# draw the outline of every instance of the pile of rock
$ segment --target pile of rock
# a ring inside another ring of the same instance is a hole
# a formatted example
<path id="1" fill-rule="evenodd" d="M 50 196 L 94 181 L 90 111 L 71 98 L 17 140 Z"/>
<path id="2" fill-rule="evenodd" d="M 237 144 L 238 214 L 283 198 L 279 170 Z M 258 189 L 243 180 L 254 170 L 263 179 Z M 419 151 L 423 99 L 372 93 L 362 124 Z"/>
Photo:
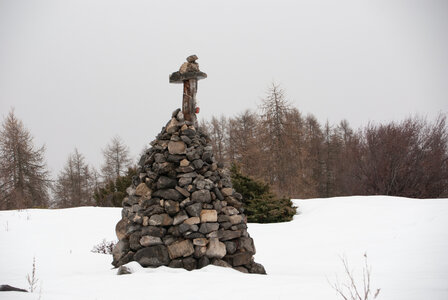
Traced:
<path id="1" fill-rule="evenodd" d="M 247 221 L 242 208 L 241 195 L 233 190 L 228 171 L 219 166 L 214 158 L 209 138 L 194 127 L 192 123 L 184 120 L 181 110 L 175 110 L 171 119 L 139 161 L 139 175 L 134 178 L 132 184 L 127 190 L 127 195 L 123 201 L 122 219 L 117 224 L 116 231 L 119 241 L 113 251 L 113 265 L 117 267 L 132 261 L 136 261 L 145 267 L 153 267 L 166 266 L 191 270 L 201 268 L 209 264 L 233 268 L 243 272 L 265 274 L 265 268 L 253 260 L 255 249 L 254 243 L 247 231 Z"/>

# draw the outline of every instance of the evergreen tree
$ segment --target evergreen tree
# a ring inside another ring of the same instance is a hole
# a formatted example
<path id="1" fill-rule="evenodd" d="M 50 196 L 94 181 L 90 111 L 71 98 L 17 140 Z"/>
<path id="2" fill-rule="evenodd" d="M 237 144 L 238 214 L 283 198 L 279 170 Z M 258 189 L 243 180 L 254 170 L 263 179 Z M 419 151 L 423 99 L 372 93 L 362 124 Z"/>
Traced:
<path id="1" fill-rule="evenodd" d="M 36 149 L 33 144 L 33 138 L 30 133 L 24 126 L 22 122 L 16 118 L 12 109 L 4 121 L 0 130 L 0 209 L 12 209 L 34 207 L 48 207 L 49 201 L 49 197 L 48 190 L 51 184 L 48 171 L 44 160 L 45 146 Z"/>
<path id="2" fill-rule="evenodd" d="M 296 213 L 296 209 L 290 199 L 286 198 L 276 198 L 274 194 L 270 191 L 270 187 L 266 184 L 243 175 L 235 164 L 231 166 L 231 178 L 234 189 L 243 196 L 243 202 L 246 214 L 249 222 L 264 223 L 270 223 L 290 221 Z"/>
<path id="3" fill-rule="evenodd" d="M 97 206 L 106 206 L 121 207 L 123 198 L 126 196 L 126 189 L 130 186 L 132 182 L 132 178 L 137 175 L 137 169 L 134 167 L 128 168 L 127 172 L 124 176 L 120 176 L 113 180 L 108 181 L 104 186 L 96 189 L 95 188 L 94 197 Z"/>

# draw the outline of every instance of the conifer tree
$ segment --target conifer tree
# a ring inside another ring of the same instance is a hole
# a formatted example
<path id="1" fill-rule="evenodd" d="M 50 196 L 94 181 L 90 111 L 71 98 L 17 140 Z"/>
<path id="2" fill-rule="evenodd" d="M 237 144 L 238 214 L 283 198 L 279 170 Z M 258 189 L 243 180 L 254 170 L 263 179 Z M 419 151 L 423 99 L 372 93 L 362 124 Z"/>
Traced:
<path id="1" fill-rule="evenodd" d="M 16 117 L 12 109 L 2 124 L 0 131 L 0 209 L 12 209 L 34 207 L 48 207 L 49 201 L 49 197 L 48 190 L 51 184 L 49 179 L 49 175 L 44 158 L 45 151 L 45 147 L 36 148 L 33 143 L 33 138 L 20 120 Z"/>

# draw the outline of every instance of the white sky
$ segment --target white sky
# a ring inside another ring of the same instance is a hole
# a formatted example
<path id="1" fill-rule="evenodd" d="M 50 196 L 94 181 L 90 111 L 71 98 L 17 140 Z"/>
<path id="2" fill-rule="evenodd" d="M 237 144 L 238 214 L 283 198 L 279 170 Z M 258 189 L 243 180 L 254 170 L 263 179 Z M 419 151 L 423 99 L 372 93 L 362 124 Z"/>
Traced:
<path id="1" fill-rule="evenodd" d="M 48 164 L 54 175 L 62 168 L 68 155 L 76 147 L 85 155 L 88 163 L 98 167 L 102 160 L 101 150 L 115 134 L 121 136 L 135 156 L 152 140 L 169 119 L 172 111 L 181 105 L 181 86 L 168 84 L 168 74 L 177 70 L 188 55 L 197 53 L 201 69 L 210 77 L 199 82 L 198 100 L 201 111 L 199 118 L 221 115 L 232 116 L 248 108 L 255 109 L 272 81 L 280 83 L 285 90 L 288 100 L 304 114 L 313 113 L 322 122 L 336 123 L 346 118 L 354 128 L 372 121 L 400 120 L 415 113 L 433 119 L 439 112 L 448 113 L 448 0 L 369 0 L 247 1 L 237 0 L 215 1 L 177 0 L 173 1 L 103 0 L 0 0 L 0 114 L 3 118 L 12 107 L 34 136 L 37 145 L 46 144 Z"/>

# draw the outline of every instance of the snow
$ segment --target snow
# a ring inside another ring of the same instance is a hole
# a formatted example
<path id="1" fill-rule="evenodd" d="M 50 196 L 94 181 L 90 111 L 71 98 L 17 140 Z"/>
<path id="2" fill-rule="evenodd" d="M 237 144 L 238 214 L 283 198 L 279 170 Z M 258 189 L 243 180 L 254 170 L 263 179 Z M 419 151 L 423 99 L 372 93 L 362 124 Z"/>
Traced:
<path id="1" fill-rule="evenodd" d="M 423 200 L 381 196 L 360 197 L 356 196 L 324 199 L 294 200 L 299 212 L 291 222 L 275 224 L 249 224 L 249 232 L 254 239 L 257 248 L 256 261 L 263 264 L 268 272 L 267 276 L 242 273 L 229 269 L 212 266 L 189 272 L 185 270 L 162 267 L 155 269 L 144 269 L 134 262 L 128 266 L 134 270 L 134 274 L 118 276 L 110 264 L 112 259 L 110 255 L 91 253 L 91 248 L 103 240 L 116 240 L 114 226 L 120 218 L 121 209 L 89 207 L 53 210 L 32 209 L 17 211 L 0 211 L 0 283 L 28 289 L 26 275 L 31 273 L 33 257 L 36 258 L 38 284 L 35 293 L 0 292 L 0 299 L 133 299 L 164 297 L 164 299 L 326 299 L 339 299 L 328 282 L 334 283 L 337 277 L 344 283 L 344 274 L 340 256 L 346 256 L 358 279 L 362 270 L 364 252 L 368 254 L 369 263 L 372 267 L 372 288 L 381 288 L 380 300 L 419 299 L 448 300 L 448 199 Z"/>

